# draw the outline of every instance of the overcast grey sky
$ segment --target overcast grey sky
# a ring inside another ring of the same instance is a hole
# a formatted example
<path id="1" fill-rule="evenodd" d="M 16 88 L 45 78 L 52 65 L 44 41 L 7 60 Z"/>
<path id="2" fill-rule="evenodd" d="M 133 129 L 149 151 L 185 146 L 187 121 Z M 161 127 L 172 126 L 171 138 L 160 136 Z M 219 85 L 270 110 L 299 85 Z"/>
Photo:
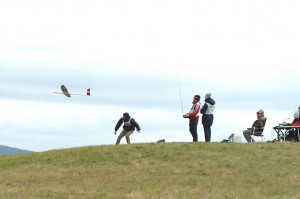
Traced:
<path id="1" fill-rule="evenodd" d="M 300 20 L 300 2 L 295 0 L 240 0 L 216 1 L 188 0 L 184 1 L 154 0 L 150 1 L 132 0 L 125 1 L 119 0 L 102 1 L 96 0 L 26 0 L 1 0 L 0 5 L 0 140 L 0 144 L 36 151 L 91 145 L 114 144 L 117 137 L 113 134 L 117 120 L 127 111 L 138 121 L 142 129 L 142 134 L 132 134 L 132 142 L 154 142 L 163 138 L 170 142 L 191 141 L 192 137 L 188 131 L 188 120 L 182 118 L 178 82 L 179 76 L 181 86 L 184 112 L 189 112 L 192 98 L 195 94 L 201 95 L 203 103 L 205 93 L 211 92 L 216 102 L 215 121 L 212 130 L 212 140 L 218 142 L 227 137 L 232 133 L 242 136 L 242 131 L 254 122 L 257 109 L 264 109 L 268 120 L 265 133 L 267 140 L 276 137 L 270 129 L 287 118 L 291 118 L 300 104 L 297 88 L 299 78 Z M 62 84 L 66 85 L 70 92 L 85 93 L 87 88 L 91 88 L 91 97 L 74 96 L 70 99 L 52 92 L 59 91 Z M 204 140 L 203 128 L 199 121 L 198 132 L 200 140 Z"/>

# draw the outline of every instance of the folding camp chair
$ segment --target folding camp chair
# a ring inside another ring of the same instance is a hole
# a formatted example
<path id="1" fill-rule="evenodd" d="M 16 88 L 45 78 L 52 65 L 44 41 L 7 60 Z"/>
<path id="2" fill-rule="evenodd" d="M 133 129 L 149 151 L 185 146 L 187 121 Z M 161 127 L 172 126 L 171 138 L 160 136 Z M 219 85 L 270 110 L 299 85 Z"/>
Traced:
<path id="1" fill-rule="evenodd" d="M 264 129 L 267 119 L 266 117 L 265 119 L 264 126 L 260 128 L 255 128 L 254 126 L 253 131 L 251 135 L 251 142 L 253 142 L 254 138 L 252 137 L 260 137 L 262 140 L 263 143 L 265 140 L 263 133 Z"/>

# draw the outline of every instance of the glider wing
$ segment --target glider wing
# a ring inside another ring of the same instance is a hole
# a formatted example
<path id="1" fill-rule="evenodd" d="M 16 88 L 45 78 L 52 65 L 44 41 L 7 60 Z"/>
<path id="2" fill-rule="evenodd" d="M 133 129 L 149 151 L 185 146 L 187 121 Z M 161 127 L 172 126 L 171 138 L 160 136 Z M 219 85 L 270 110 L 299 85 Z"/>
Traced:
<path id="1" fill-rule="evenodd" d="M 65 96 L 70 97 L 71 97 L 71 96 L 67 89 L 63 84 L 61 87 L 61 89 L 62 91 Z"/>

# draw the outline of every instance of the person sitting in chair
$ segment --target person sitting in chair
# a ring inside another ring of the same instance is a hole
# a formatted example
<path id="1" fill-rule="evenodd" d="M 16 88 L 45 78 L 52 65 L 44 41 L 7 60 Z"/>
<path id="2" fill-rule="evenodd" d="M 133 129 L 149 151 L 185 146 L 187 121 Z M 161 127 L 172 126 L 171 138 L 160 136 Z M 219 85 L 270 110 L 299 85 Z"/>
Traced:
<path id="1" fill-rule="evenodd" d="M 290 124 L 296 126 L 300 126 L 300 125 L 297 124 L 300 124 L 300 120 L 299 116 L 300 108 L 298 112 L 297 110 L 294 114 L 294 119 L 292 123 Z"/>
<path id="2" fill-rule="evenodd" d="M 255 122 L 253 123 L 251 128 L 247 128 L 249 129 L 243 131 L 244 136 L 248 143 L 249 142 L 255 142 L 253 138 L 252 140 L 251 134 L 252 136 L 253 134 L 254 127 L 255 129 L 260 128 L 261 128 L 265 126 L 265 122 L 266 120 L 264 115 L 264 111 L 261 109 L 259 110 L 258 110 L 256 114 L 257 114 L 257 120 L 253 121 Z"/>
<path id="3" fill-rule="evenodd" d="M 287 135 L 285 139 L 288 141 L 299 141 L 299 133 L 300 129 L 298 128 L 294 128 L 296 129 L 291 129 Z M 299 110 L 294 113 L 294 119 L 292 123 L 288 125 L 293 126 L 297 127 L 300 126 L 300 120 L 299 116 L 300 108 L 299 106 Z"/>

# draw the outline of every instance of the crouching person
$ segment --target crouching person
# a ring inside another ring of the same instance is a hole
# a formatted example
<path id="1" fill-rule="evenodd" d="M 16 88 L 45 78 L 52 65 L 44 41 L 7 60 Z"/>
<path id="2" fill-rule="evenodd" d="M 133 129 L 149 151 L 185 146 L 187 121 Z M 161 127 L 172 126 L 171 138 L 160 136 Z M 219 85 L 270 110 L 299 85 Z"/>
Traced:
<path id="1" fill-rule="evenodd" d="M 128 145 L 129 143 L 130 145 L 130 136 L 134 131 L 135 129 L 135 127 L 140 134 L 140 129 L 141 131 L 139 124 L 128 114 L 130 113 L 125 112 L 124 114 L 123 112 L 123 117 L 120 118 L 115 127 L 115 131 L 114 134 L 116 135 L 118 130 L 123 123 L 124 123 L 123 128 L 123 130 L 118 137 L 116 143 L 117 146 L 125 135 L 125 137 Z"/>

